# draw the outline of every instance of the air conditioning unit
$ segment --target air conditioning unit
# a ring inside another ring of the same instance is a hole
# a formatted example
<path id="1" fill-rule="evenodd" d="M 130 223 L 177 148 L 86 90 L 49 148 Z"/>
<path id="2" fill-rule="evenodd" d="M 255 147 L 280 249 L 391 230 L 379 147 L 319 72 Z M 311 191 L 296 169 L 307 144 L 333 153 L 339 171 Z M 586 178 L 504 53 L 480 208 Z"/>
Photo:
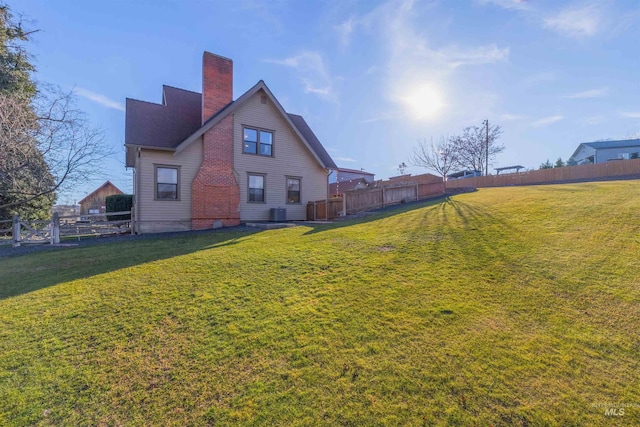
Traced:
<path id="1" fill-rule="evenodd" d="M 269 220 L 272 222 L 282 222 L 287 220 L 286 215 L 286 208 L 272 208 L 270 209 L 270 213 Z"/>

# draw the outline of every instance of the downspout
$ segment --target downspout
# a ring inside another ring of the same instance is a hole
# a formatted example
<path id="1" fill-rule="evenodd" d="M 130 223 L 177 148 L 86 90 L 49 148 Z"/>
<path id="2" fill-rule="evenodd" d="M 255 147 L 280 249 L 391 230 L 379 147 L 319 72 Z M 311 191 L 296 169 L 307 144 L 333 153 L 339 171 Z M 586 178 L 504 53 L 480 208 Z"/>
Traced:
<path id="1" fill-rule="evenodd" d="M 136 234 L 141 234 L 141 230 L 140 226 L 142 218 L 140 212 L 140 202 L 139 198 L 140 192 L 141 166 L 142 165 L 141 158 L 141 148 L 136 146 L 137 153 L 134 170 L 134 195 L 135 217 L 136 224 L 135 225 Z"/>
<path id="2" fill-rule="evenodd" d="M 330 169 L 327 168 L 326 190 L 326 197 L 327 203 L 329 202 L 330 194 L 330 190 L 329 177 L 334 171 Z"/>

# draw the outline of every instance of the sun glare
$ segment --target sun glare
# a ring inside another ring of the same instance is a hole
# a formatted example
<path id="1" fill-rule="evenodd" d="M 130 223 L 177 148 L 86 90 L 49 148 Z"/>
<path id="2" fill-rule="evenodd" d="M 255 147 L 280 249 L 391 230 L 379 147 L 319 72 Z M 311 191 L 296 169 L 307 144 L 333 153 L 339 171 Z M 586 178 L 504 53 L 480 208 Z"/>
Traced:
<path id="1" fill-rule="evenodd" d="M 415 119 L 420 120 L 428 120 L 436 118 L 439 114 L 444 106 L 441 95 L 437 88 L 430 84 L 423 84 L 423 85 L 415 87 L 408 94 L 401 99 Z"/>

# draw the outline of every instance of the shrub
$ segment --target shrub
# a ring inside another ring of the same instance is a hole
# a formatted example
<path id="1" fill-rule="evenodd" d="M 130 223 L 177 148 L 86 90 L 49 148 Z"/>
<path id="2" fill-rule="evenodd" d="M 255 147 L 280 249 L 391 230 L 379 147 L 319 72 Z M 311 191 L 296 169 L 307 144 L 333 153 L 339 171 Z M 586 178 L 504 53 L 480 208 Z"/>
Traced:
<path id="1" fill-rule="evenodd" d="M 131 211 L 133 202 L 133 195 L 120 194 L 116 195 L 107 196 L 105 200 L 106 212 L 114 212 Z M 110 221 L 127 220 L 131 219 L 129 214 L 124 214 L 122 215 L 107 215 L 107 220 Z"/>

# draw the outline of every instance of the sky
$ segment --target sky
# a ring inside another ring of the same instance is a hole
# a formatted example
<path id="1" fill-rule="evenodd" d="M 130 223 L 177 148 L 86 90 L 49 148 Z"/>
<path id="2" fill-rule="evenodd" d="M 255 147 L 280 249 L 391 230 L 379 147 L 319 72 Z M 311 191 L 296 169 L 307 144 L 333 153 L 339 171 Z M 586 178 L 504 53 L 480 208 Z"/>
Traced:
<path id="1" fill-rule="evenodd" d="M 533 170 L 548 159 L 568 159 L 581 142 L 640 137 L 640 0 L 557 1 L 531 0 L 354 1 L 350 0 L 219 0 L 57 1 L 16 0 L 7 2 L 14 14 L 21 14 L 25 28 L 40 30 L 26 47 L 34 57 L 36 80 L 74 91 L 79 105 L 92 125 L 102 128 L 115 153 L 95 181 L 82 183 L 58 199 L 59 203 L 75 203 L 107 179 L 126 192 L 132 192 L 131 171 L 124 168 L 125 98 L 161 103 L 163 84 L 201 92 L 201 59 L 205 50 L 234 60 L 234 99 L 240 96 L 262 79 L 289 113 L 302 114 L 339 167 L 365 170 L 376 174 L 376 180 L 398 175 L 398 164 L 407 163 L 407 173 L 418 174 L 428 171 L 410 164 L 410 153 L 419 142 L 460 134 L 466 126 L 481 126 L 484 119 L 504 130 L 499 140 L 506 147 L 492 167 L 522 165 Z"/>

